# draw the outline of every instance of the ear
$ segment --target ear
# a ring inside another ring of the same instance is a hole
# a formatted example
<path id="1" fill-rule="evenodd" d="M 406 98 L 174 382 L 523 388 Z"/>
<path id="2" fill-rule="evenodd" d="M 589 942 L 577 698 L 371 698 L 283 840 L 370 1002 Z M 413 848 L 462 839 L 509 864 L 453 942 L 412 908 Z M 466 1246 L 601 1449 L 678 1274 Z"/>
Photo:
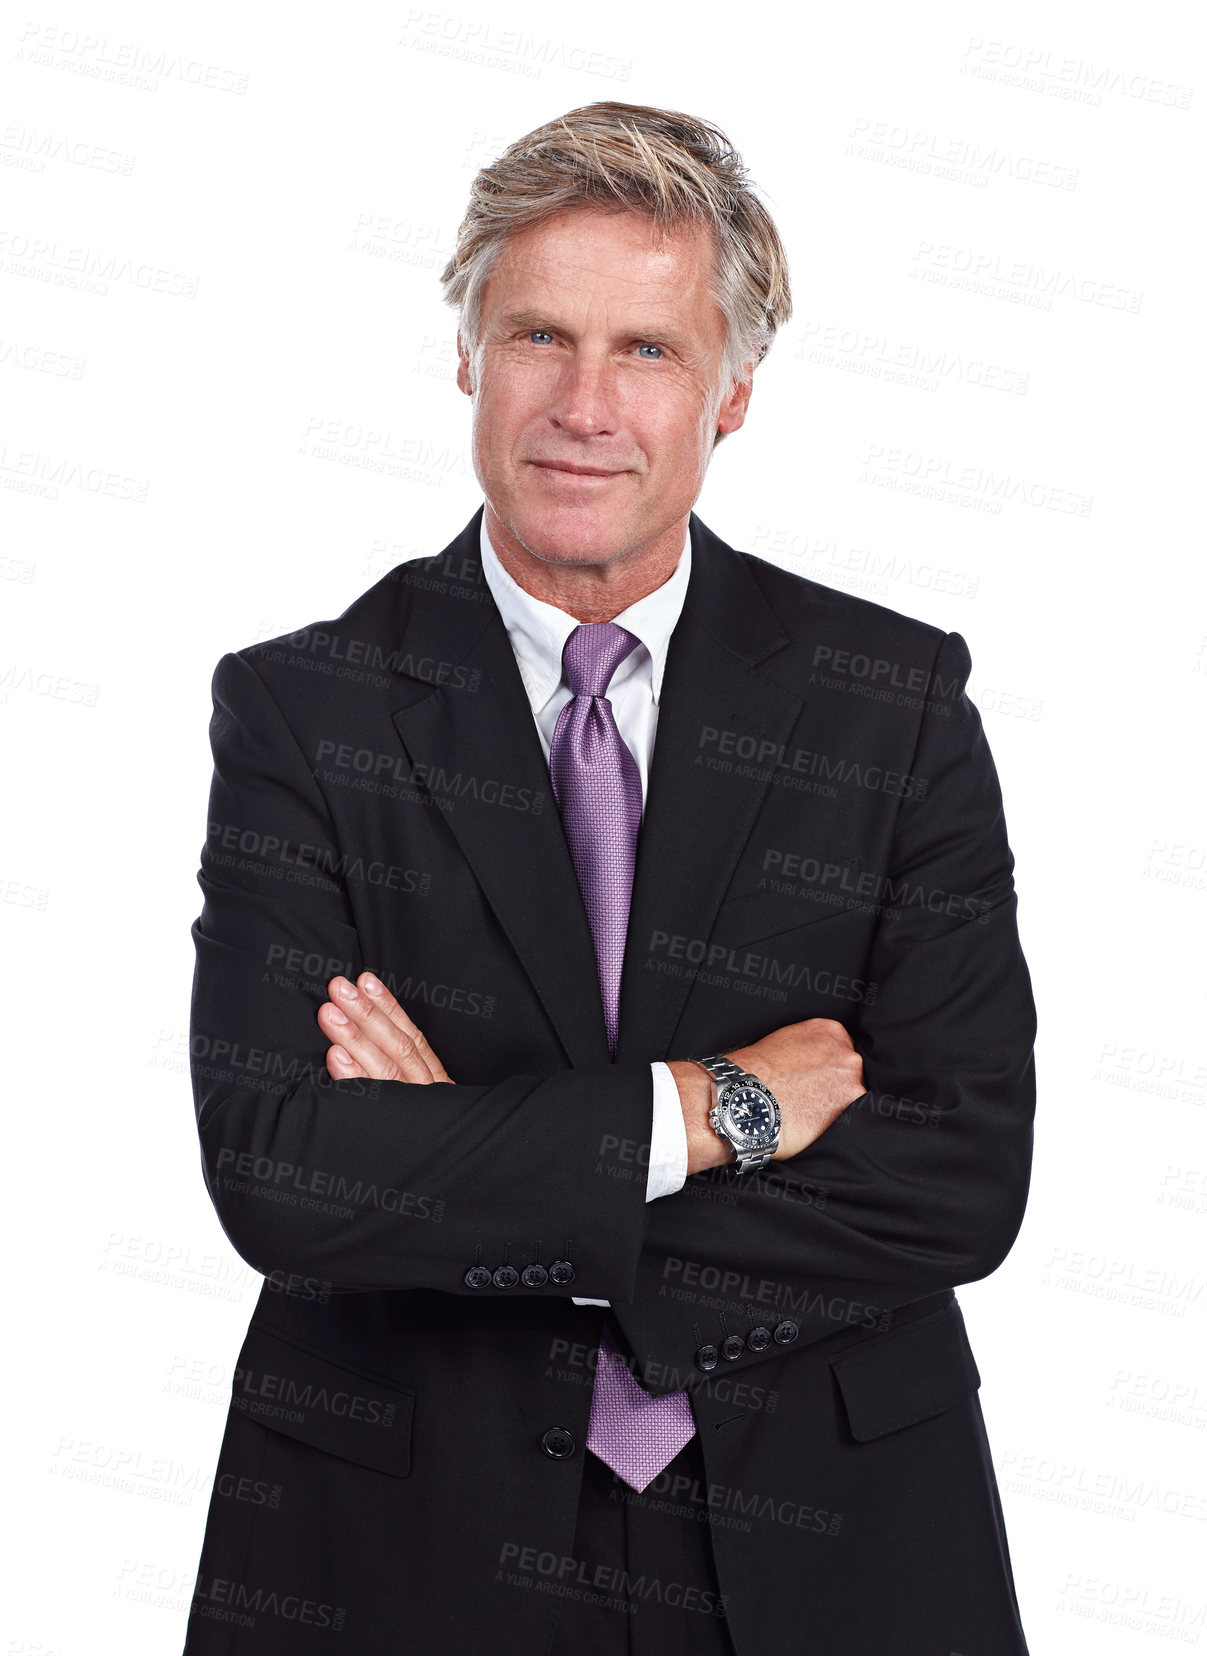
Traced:
<path id="1" fill-rule="evenodd" d="M 456 376 L 456 382 L 460 390 L 468 396 L 473 397 L 473 386 L 470 376 L 470 357 L 459 329 L 457 335 L 457 344 L 458 364 Z"/>
<path id="2" fill-rule="evenodd" d="M 744 422 L 753 387 L 754 362 L 744 363 L 745 377 L 731 382 L 728 392 L 721 402 L 717 417 L 717 440 L 740 428 Z"/>

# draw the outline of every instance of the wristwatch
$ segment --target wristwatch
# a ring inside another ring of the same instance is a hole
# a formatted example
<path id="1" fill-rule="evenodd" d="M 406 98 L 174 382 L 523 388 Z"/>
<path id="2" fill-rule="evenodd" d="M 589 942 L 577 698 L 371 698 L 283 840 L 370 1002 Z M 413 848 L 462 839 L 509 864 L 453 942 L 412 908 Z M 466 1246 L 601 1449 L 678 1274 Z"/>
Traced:
<path id="1" fill-rule="evenodd" d="M 724 1055 L 690 1059 L 703 1067 L 716 1082 L 716 1100 L 708 1118 L 717 1134 L 732 1147 L 738 1173 L 761 1169 L 778 1149 L 781 1123 L 780 1107 L 773 1094 L 755 1075 L 740 1068 Z"/>

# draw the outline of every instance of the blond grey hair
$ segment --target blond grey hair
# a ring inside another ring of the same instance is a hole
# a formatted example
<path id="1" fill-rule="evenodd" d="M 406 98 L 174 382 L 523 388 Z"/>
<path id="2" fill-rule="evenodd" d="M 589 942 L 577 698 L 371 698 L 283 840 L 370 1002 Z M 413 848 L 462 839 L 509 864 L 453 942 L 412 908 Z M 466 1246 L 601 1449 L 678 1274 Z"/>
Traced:
<path id="1" fill-rule="evenodd" d="M 475 358 L 481 346 L 482 299 L 486 283 L 509 236 L 570 208 L 583 207 L 647 215 L 659 231 L 703 225 L 711 232 L 715 251 L 711 288 L 726 321 L 721 387 L 747 379 L 791 314 L 789 274 L 784 250 L 772 218 L 754 191 L 741 158 L 724 133 L 711 122 L 675 111 L 617 102 L 598 102 L 566 113 L 512 143 L 496 161 L 477 172 L 453 253 L 441 275 L 445 301 L 457 309 L 462 342 Z"/>

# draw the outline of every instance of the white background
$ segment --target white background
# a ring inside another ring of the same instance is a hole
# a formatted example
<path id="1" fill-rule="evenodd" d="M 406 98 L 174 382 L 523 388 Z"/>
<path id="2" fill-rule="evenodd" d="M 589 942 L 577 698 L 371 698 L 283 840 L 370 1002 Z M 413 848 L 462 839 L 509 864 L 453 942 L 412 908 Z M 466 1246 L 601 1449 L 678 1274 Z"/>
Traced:
<path id="1" fill-rule="evenodd" d="M 180 1647 L 233 1362 L 259 1283 L 227 1245 L 201 1183 L 186 1060 L 197 858 L 206 816 L 210 674 L 221 653 L 338 613 L 393 563 L 443 549 L 480 501 L 467 453 L 469 407 L 452 382 L 453 319 L 437 287 L 474 171 L 515 137 L 566 109 L 608 97 L 685 109 L 721 123 L 741 149 L 788 245 L 797 312 L 758 373 L 747 427 L 720 447 L 697 509 L 729 543 L 963 634 L 1004 790 L 1040 1020 L 1036 1176 L 1022 1236 L 994 1279 L 963 1290 L 1033 1656 L 1207 1645 L 1207 1389 L 1201 1365 L 1207 1319 L 1207 1048 L 1200 973 L 1207 881 L 1200 736 L 1207 661 L 1200 564 L 1203 73 L 1191 7 L 1041 4 L 741 8 L 719 20 L 630 2 L 599 9 L 466 3 L 466 11 L 94 5 L 15 14 L 0 36 L 0 508 L 0 700 L 9 791 L 1 865 L 6 1024 L 3 1206 L 10 1230 L 7 1507 L 16 1520 L 4 1651 L 163 1653 Z"/>

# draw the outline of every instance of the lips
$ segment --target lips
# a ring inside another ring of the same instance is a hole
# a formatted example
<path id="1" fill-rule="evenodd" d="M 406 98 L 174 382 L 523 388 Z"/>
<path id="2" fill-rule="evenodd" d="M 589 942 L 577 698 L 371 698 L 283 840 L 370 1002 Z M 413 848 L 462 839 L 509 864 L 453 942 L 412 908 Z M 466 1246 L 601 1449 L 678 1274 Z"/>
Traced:
<path id="1" fill-rule="evenodd" d="M 577 476 L 605 478 L 621 475 L 621 472 L 581 466 L 576 464 L 547 461 L 535 461 L 530 463 L 541 469 L 557 471 Z"/>

